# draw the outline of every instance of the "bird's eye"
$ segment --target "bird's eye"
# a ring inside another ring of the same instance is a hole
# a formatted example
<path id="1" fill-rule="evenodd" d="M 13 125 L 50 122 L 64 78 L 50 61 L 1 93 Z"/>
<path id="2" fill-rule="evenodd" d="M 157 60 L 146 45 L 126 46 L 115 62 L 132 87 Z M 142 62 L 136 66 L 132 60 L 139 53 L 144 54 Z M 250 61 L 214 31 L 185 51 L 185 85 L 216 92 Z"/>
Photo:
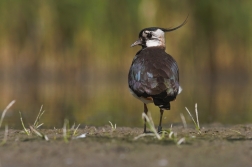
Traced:
<path id="1" fill-rule="evenodd" d="M 151 38 L 152 36 L 151 32 L 150 34 L 149 32 L 147 35 L 148 38 Z"/>
<path id="2" fill-rule="evenodd" d="M 147 38 L 151 38 L 152 37 L 152 33 L 151 32 L 146 30 L 145 32 L 144 30 L 144 37 L 146 35 Z"/>

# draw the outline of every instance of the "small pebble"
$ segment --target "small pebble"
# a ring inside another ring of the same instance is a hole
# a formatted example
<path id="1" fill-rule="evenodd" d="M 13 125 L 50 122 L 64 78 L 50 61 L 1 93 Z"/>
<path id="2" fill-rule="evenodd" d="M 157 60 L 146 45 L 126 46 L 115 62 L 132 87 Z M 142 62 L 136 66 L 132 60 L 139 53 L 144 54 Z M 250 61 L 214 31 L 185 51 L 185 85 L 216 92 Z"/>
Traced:
<path id="1" fill-rule="evenodd" d="M 167 166 L 168 164 L 168 160 L 164 159 L 160 159 L 158 162 L 158 165 L 161 166 Z"/>

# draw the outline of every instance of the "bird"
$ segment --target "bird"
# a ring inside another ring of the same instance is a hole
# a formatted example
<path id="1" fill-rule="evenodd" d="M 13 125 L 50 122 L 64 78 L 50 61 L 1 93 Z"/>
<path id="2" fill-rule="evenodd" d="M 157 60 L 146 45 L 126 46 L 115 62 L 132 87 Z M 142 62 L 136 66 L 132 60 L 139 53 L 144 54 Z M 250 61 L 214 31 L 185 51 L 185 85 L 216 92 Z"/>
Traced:
<path id="1" fill-rule="evenodd" d="M 128 75 L 128 84 L 130 92 L 133 96 L 142 101 L 144 105 L 144 113 L 147 114 L 148 112 L 147 103 L 154 103 L 154 105 L 159 107 L 160 111 L 160 118 L 158 128 L 159 134 L 162 130 L 162 119 L 164 110 L 170 110 L 170 102 L 175 100 L 177 96 L 182 90 L 182 89 L 179 83 L 179 69 L 176 61 L 172 56 L 165 52 L 166 47 L 165 42 L 165 33 L 176 30 L 185 25 L 187 21 L 188 16 L 183 23 L 178 26 L 173 28 L 169 28 L 151 27 L 142 29 L 139 34 L 139 39 L 134 42 L 131 46 L 132 47 L 139 45 L 143 48 L 138 51 L 133 59 Z M 146 119 L 144 119 L 144 133 L 148 133 L 146 130 Z"/>

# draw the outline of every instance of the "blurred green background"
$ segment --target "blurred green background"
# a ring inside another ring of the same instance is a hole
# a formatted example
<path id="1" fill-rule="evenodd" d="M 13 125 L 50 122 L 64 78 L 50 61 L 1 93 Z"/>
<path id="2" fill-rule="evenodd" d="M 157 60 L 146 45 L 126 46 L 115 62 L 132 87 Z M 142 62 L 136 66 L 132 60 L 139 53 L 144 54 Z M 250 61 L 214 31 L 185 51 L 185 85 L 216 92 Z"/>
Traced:
<path id="1" fill-rule="evenodd" d="M 110 121 L 118 126 L 142 126 L 141 115 L 143 111 L 143 104 L 132 96 L 128 90 L 127 79 L 128 71 L 134 56 L 141 47 L 129 47 L 137 38 L 140 30 L 147 27 L 156 26 L 167 28 L 176 26 L 182 23 L 189 13 L 188 23 L 178 30 L 166 34 L 166 51 L 177 60 L 180 70 L 180 80 L 183 90 L 175 102 L 171 102 L 171 111 L 166 111 L 164 115 L 164 124 L 181 122 L 180 113 L 184 113 L 186 119 L 191 122 L 184 107 L 188 107 L 193 112 L 196 101 L 198 103 L 199 117 L 201 123 L 209 123 L 218 122 L 226 124 L 247 123 L 252 121 L 252 92 L 251 87 L 252 75 L 252 0 L 232 1 L 199 0 L 179 1 L 175 0 L 163 1 L 142 0 L 136 1 L 114 0 L 0 0 L 0 112 L 4 109 L 11 100 L 17 100 L 6 116 L 5 121 L 11 127 L 20 128 L 20 123 L 18 111 L 22 112 L 25 123 L 32 124 L 42 104 L 46 111 L 42 119 L 45 127 L 61 127 L 65 118 L 69 119 L 71 123 L 80 123 L 84 125 L 106 125 Z M 159 109 L 152 105 L 149 107 L 156 124 L 159 117 Z"/>

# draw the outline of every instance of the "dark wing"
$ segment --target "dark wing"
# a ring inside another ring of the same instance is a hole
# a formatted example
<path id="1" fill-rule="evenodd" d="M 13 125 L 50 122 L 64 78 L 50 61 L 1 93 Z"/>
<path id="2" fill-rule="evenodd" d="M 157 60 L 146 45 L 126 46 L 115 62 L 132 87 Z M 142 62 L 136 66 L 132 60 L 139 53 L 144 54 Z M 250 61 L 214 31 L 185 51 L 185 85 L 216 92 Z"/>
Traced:
<path id="1" fill-rule="evenodd" d="M 138 53 L 133 61 L 130 69 L 128 78 L 129 84 L 130 89 L 139 97 L 152 97 L 154 101 L 155 105 L 160 105 L 156 103 L 161 100 L 164 103 L 168 103 L 176 98 L 179 88 L 179 72 L 177 64 L 175 60 L 161 48 L 157 47 L 152 47 L 150 48 L 146 48 L 142 50 Z M 160 104 L 161 106 L 165 104 Z"/>

